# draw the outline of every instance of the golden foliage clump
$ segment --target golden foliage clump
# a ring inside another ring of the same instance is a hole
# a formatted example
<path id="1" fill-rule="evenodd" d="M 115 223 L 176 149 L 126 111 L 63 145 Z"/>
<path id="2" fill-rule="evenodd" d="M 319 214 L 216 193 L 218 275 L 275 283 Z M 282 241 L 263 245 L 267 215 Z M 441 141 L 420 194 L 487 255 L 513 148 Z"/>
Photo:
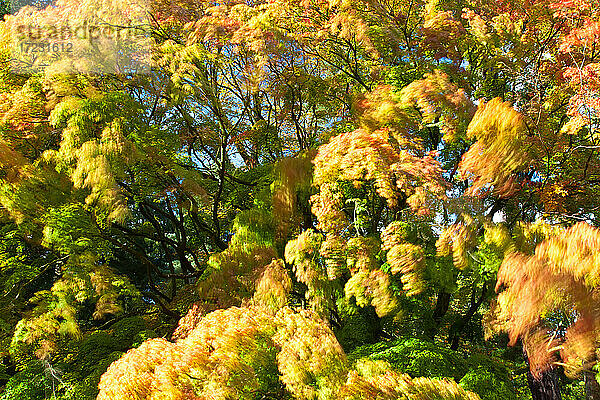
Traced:
<path id="1" fill-rule="evenodd" d="M 424 285 L 418 274 L 421 271 L 425 268 L 425 258 L 423 249 L 420 246 L 409 243 L 395 246 L 387 253 L 387 259 L 393 274 L 400 273 L 404 289 L 408 295 L 413 295 L 423 292 Z"/>
<path id="2" fill-rule="evenodd" d="M 354 297 L 357 305 L 361 307 L 365 307 L 371 305 L 375 308 L 377 315 L 381 317 L 396 314 L 399 310 L 399 304 L 394 294 L 391 290 L 391 280 L 389 274 L 378 268 L 373 270 L 360 270 L 356 273 L 346 282 L 345 289 L 346 300 Z"/>
<path id="3" fill-rule="evenodd" d="M 501 223 L 499 224 L 489 223 L 484 225 L 485 232 L 484 235 L 484 240 L 485 244 L 494 246 L 502 255 L 507 255 L 515 251 L 516 247 L 515 240 L 510 234 L 505 224 Z M 516 232 L 516 229 L 513 229 L 513 232 Z"/>
<path id="4" fill-rule="evenodd" d="M 123 221 L 129 213 L 126 201 L 122 195 L 117 182 L 125 164 L 131 161 L 135 157 L 136 149 L 133 143 L 126 138 L 127 122 L 125 116 L 120 116 L 108 107 L 117 105 L 108 103 L 106 114 L 99 113 L 97 108 L 101 108 L 101 101 L 77 100 L 71 98 L 65 100 L 58 104 L 51 115 L 51 120 L 57 128 L 61 128 L 63 124 L 62 137 L 58 150 L 48 150 L 42 155 L 46 161 L 55 163 L 58 169 L 68 173 L 76 189 L 86 188 L 90 190 L 86 198 L 86 204 L 95 206 L 107 213 L 109 221 Z"/>
<path id="5" fill-rule="evenodd" d="M 273 339 L 281 349 L 277 356 L 277 360 L 282 381 L 289 392 L 293 394 L 295 398 L 309 400 L 313 399 L 324 400 L 337 398 L 337 392 L 343 383 L 348 369 L 346 356 L 330 327 L 313 312 L 306 310 L 295 311 L 289 308 L 284 308 L 278 314 L 276 319 L 278 330 Z"/>
<path id="6" fill-rule="evenodd" d="M 75 188 L 89 188 L 91 192 L 86 199 L 87 204 L 97 204 L 102 208 L 110 209 L 109 220 L 114 221 L 123 221 L 129 211 L 125 200 L 121 194 L 109 160 L 113 157 L 127 157 L 127 153 L 123 152 L 124 138 L 114 125 L 104 129 L 100 141 L 91 140 L 84 143 L 76 152 L 77 166 L 72 173 L 72 178 Z"/>
<path id="7" fill-rule="evenodd" d="M 119 360 L 112 364 L 102 377 L 99 385 L 100 391 L 98 399 L 177 399 L 206 398 L 224 399 L 233 397 L 252 399 L 252 391 L 264 389 L 264 371 L 266 366 L 274 362 L 276 349 L 270 339 L 274 329 L 272 318 L 258 310 L 232 307 L 226 310 L 219 310 L 206 315 L 190 334 L 174 343 L 159 339 L 151 339 L 138 348 L 131 350 Z"/>
<path id="8" fill-rule="evenodd" d="M 297 233 L 292 231 L 292 227 L 299 226 L 302 220 L 302 214 L 298 208 L 298 192 L 304 188 L 308 188 L 312 182 L 312 163 L 308 157 L 302 158 L 285 158 L 280 161 L 276 168 L 276 178 L 273 184 L 272 210 L 274 219 L 277 223 L 276 239 L 285 240 L 290 233 Z"/>
<path id="9" fill-rule="evenodd" d="M 379 248 L 379 243 L 372 238 L 366 237 L 355 237 L 348 240 L 347 245 L 347 266 L 351 273 L 354 274 L 362 270 L 371 270 L 379 267 L 379 263 L 376 257 L 377 252 Z"/>
<path id="10" fill-rule="evenodd" d="M 348 230 L 350 225 L 350 222 L 342 209 L 343 205 L 343 196 L 336 187 L 337 185 L 331 181 L 320 185 L 320 194 L 311 196 L 310 200 L 312 205 L 312 212 L 318 218 L 317 228 L 325 232 L 331 232 L 335 234 Z"/>
<path id="11" fill-rule="evenodd" d="M 563 230 L 562 226 L 550 224 L 542 220 L 538 220 L 537 222 L 531 223 L 518 222 L 513 230 L 512 238 L 516 249 L 522 253 L 529 255 L 533 254 L 536 248 L 540 243 L 549 238 L 560 234 Z"/>
<path id="12" fill-rule="evenodd" d="M 288 301 L 288 296 L 292 288 L 292 282 L 285 267 L 283 260 L 278 259 L 272 261 L 262 272 L 255 284 L 255 291 L 252 298 L 252 304 L 264 307 L 274 313 L 286 306 Z"/>
<path id="13" fill-rule="evenodd" d="M 207 275 L 196 284 L 197 294 L 204 300 L 202 307 L 207 310 L 212 310 L 234 306 L 246 305 L 252 303 L 268 305 L 277 311 L 277 305 L 283 306 L 287 300 L 287 295 L 291 289 L 291 282 L 283 265 L 283 261 L 279 259 L 273 243 L 273 221 L 270 213 L 255 209 L 239 213 L 233 224 L 234 235 L 231 240 L 228 248 L 221 252 L 211 255 L 208 262 L 209 267 L 205 273 Z"/>
<path id="14" fill-rule="evenodd" d="M 453 12 L 449 10 L 445 11 L 441 9 L 439 0 L 430 0 L 425 3 L 424 20 L 422 30 L 422 36 L 421 51 L 429 52 L 434 58 L 438 60 L 445 57 L 459 63 L 461 54 L 458 41 L 464 36 L 466 32 L 461 22 L 453 17 Z"/>
<path id="15" fill-rule="evenodd" d="M 391 276 L 380 268 L 380 264 L 375 258 L 379 245 L 376 241 L 370 238 L 352 238 L 348 243 L 348 267 L 352 275 L 350 279 L 346 282 L 344 289 L 346 299 L 355 298 L 356 304 L 361 307 L 372 305 L 379 316 L 392 315 L 399 311 L 399 304 L 395 294 L 392 292 L 391 283 Z"/>
<path id="16" fill-rule="evenodd" d="M 551 362 L 556 361 L 557 351 L 560 350 L 560 357 L 568 372 L 573 373 L 596 361 L 596 346 L 600 337 L 600 309 L 597 288 L 600 283 L 600 230 L 582 222 L 567 229 L 562 228 L 556 229 L 544 240 L 539 243 L 531 255 L 518 251 L 510 253 L 504 260 L 498 272 L 497 290 L 502 290 L 490 315 L 488 325 L 492 330 L 507 332 L 513 345 L 519 338 L 523 340 L 529 355 L 532 372 L 539 373 L 548 367 Z M 559 319 L 568 320 L 565 337 L 557 337 L 553 323 Z"/>
<path id="17" fill-rule="evenodd" d="M 98 397 L 99 400 L 108 399 L 112 400 L 127 399 L 137 400 L 148 399 L 153 391 L 153 383 L 155 379 L 155 369 L 170 355 L 171 343 L 166 340 L 161 338 L 147 340 L 139 347 L 129 351 L 120 359 L 109 367 L 106 373 L 102 376 L 99 386 L 100 391 Z"/>
<path id="18" fill-rule="evenodd" d="M 327 315 L 328 311 L 334 308 L 335 301 L 334 292 L 334 287 L 329 278 L 327 268 L 320 255 L 319 251 L 322 246 L 324 236 L 312 230 L 306 230 L 295 239 L 288 242 L 285 249 L 285 255 L 286 261 L 292 265 L 297 279 L 301 282 L 307 285 L 308 289 L 306 293 L 306 297 L 312 309 L 316 311 L 319 315 Z"/>
<path id="19" fill-rule="evenodd" d="M 201 303 L 194 303 L 189 309 L 185 315 L 178 321 L 178 325 L 172 335 L 172 339 L 175 340 L 182 339 L 188 336 L 198 324 L 207 313 Z"/>
<path id="20" fill-rule="evenodd" d="M 244 302 L 249 300 L 254 292 L 256 284 L 265 270 L 277 257 L 275 250 L 267 246 L 257 246 L 247 252 L 230 245 L 228 249 L 223 252 L 214 254 L 209 261 L 210 269 L 207 278 L 198 282 L 197 291 L 200 297 L 207 300 L 211 309 L 225 308 L 233 306 L 240 306 Z"/>
<path id="21" fill-rule="evenodd" d="M 399 310 L 399 304 L 392 288 L 392 275 L 399 275 L 407 295 L 413 295 L 421 292 L 423 288 L 421 274 L 425 264 L 424 254 L 421 247 L 408 242 L 404 239 L 387 251 L 390 271 L 383 271 L 381 261 L 376 257 L 381 247 L 377 240 L 367 237 L 352 237 L 345 242 L 338 236 L 331 234 L 323 235 L 308 229 L 295 239 L 290 241 L 286 247 L 286 261 L 293 265 L 297 279 L 308 286 L 306 297 L 313 310 L 325 317 L 335 308 L 335 297 L 342 289 L 339 279 L 344 273 L 351 275 L 343 287 L 346 300 L 353 299 L 359 307 L 373 306 L 378 315 L 383 316 L 396 314 Z M 387 244 L 395 242 L 392 224 L 384 236 Z"/>
<path id="22" fill-rule="evenodd" d="M 504 102 L 499 98 L 495 98 L 487 103 L 481 102 L 475 114 L 468 127 L 467 134 L 468 138 L 477 140 L 463 157 L 461 161 L 459 170 L 462 177 L 472 179 L 472 184 L 468 190 L 468 194 L 476 196 L 484 196 L 490 192 L 502 197 L 512 196 L 520 188 L 515 179 L 515 173 L 523 170 L 529 160 L 526 143 L 526 127 L 523 116 L 512 107 L 508 102 Z"/>
<path id="23" fill-rule="evenodd" d="M 379 85 L 370 92 L 363 94 L 359 101 L 356 102 L 356 110 L 358 113 L 358 122 L 362 128 L 368 131 L 376 131 L 384 127 L 395 140 L 397 145 L 406 149 L 419 150 L 422 145 L 422 141 L 420 137 L 413 133 L 412 129 L 414 125 L 406 111 L 406 103 L 402 97 L 395 93 L 392 87 L 388 85 Z"/>
<path id="24" fill-rule="evenodd" d="M 337 191 L 335 182 L 344 181 L 358 185 L 366 181 L 373 181 L 378 195 L 385 200 L 390 207 L 398 207 L 400 200 L 405 200 L 417 213 L 426 214 L 428 210 L 427 196 L 444 196 L 444 186 L 440 166 L 430 153 L 420 158 L 407 150 L 397 149 L 391 144 L 388 128 L 369 132 L 362 128 L 333 137 L 328 144 L 321 146 L 315 159 L 314 184 L 320 188 L 320 193 L 312 197 L 313 211 L 319 221 L 319 228 L 327 231 L 342 230 L 347 224 L 345 217 L 339 210 L 341 206 L 341 197 Z"/>
<path id="25" fill-rule="evenodd" d="M 408 296 L 421 293 L 424 289 L 425 285 L 421 275 L 425 268 L 425 256 L 423 248 L 421 246 L 408 242 L 406 236 L 407 235 L 406 228 L 402 223 L 396 221 L 387 226 L 381 235 L 383 244 L 382 249 L 387 250 L 387 261 L 390 266 L 390 271 L 394 274 L 401 274 L 401 280 L 403 284 L 403 288 Z"/>
<path id="26" fill-rule="evenodd" d="M 394 222 L 382 233 L 383 247 L 376 239 L 368 237 L 353 237 L 345 241 L 340 237 L 332 234 L 324 235 L 308 229 L 286 245 L 286 261 L 293 265 L 297 279 L 308 286 L 306 297 L 313 310 L 325 317 L 330 311 L 335 309 L 335 297 L 341 289 L 339 278 L 345 274 L 351 276 L 342 287 L 346 300 L 353 299 L 359 307 L 373 306 L 378 315 L 383 316 L 396 314 L 399 310 L 398 293 L 394 293 L 392 282 L 395 276 L 399 277 L 403 285 L 404 293 L 408 296 L 420 293 L 424 288 L 422 273 L 425 267 L 425 256 L 422 248 L 407 241 L 406 228 L 402 223 Z M 389 271 L 382 269 L 382 262 L 376 256 L 381 250 L 386 251 Z"/>
<path id="27" fill-rule="evenodd" d="M 329 279 L 332 280 L 339 278 L 344 271 L 347 270 L 346 248 L 347 243 L 339 236 L 334 234 L 328 233 L 323 241 L 319 250 L 319 254 L 323 257 Z"/>
<path id="28" fill-rule="evenodd" d="M 463 215 L 461 219 L 445 229 L 439 237 L 436 243 L 437 251 L 438 255 L 443 256 L 452 255 L 453 262 L 456 268 L 461 269 L 465 269 L 468 264 L 468 251 L 476 244 L 477 224 L 474 219 L 467 215 Z"/>
<path id="29" fill-rule="evenodd" d="M 209 398 L 214 399 L 252 399 L 258 396 L 284 396 L 285 389 L 299 399 L 313 399 L 326 400 L 335 398 L 335 392 L 345 378 L 347 360 L 343 351 L 330 328 L 311 311 L 295 311 L 284 307 L 275 317 L 258 307 L 233 307 L 228 309 L 215 311 L 204 316 L 188 335 L 172 343 L 162 339 L 152 339 L 125 354 L 121 359 L 113 363 L 100 380 L 98 400 L 185 399 Z M 278 369 L 281 374 L 281 384 L 278 380 Z"/>
<path id="30" fill-rule="evenodd" d="M 469 122 L 475 113 L 476 107 L 466 94 L 465 90 L 452 83 L 449 76 L 440 70 L 436 70 L 426 75 L 423 79 L 412 82 L 401 91 L 401 99 L 404 104 L 414 106 L 418 108 L 422 117 L 422 125 L 439 124 L 444 140 L 450 142 L 464 136 Z M 445 13 L 436 13 L 438 19 L 441 15 L 445 19 Z"/>
<path id="31" fill-rule="evenodd" d="M 104 265 L 96 265 L 97 259 L 88 253 L 78 256 L 71 256 L 65 267 L 61 278 L 55 282 L 49 290 L 37 292 L 29 302 L 35 307 L 18 324 L 13 337 L 11 346 L 15 346 L 21 343 L 32 345 L 36 350 L 36 356 L 43 358 L 56 351 L 56 344 L 60 336 L 70 336 L 76 338 L 81 337 L 81 330 L 78 319 L 78 314 L 85 305 L 90 303 L 95 305 L 93 316 L 95 320 L 100 320 L 109 315 L 117 315 L 123 310 L 121 302 L 122 295 L 135 296 L 140 295 L 127 279 L 117 275 L 108 267 Z"/>
<path id="32" fill-rule="evenodd" d="M 13 183 L 17 181 L 21 175 L 25 173 L 24 167 L 30 164 L 27 159 L 20 153 L 3 141 L 0 140 L 0 178 L 7 183 Z"/>
<path id="33" fill-rule="evenodd" d="M 42 88 L 42 84 L 39 79 L 33 78 L 25 82 L 20 87 L 10 88 L 0 96 L 0 122 L 1 124 L 20 134 L 11 137 L 12 145 L 18 145 L 23 146 L 26 140 L 31 140 L 36 141 L 47 128 L 44 122 L 47 122 L 48 112 L 45 106 L 46 101 Z"/>
<path id="34" fill-rule="evenodd" d="M 407 224 L 398 221 L 394 221 L 387 226 L 382 232 L 380 236 L 382 241 L 381 250 L 387 251 L 396 246 L 404 243 L 408 238 L 409 233 Z"/>
<path id="35" fill-rule="evenodd" d="M 319 189 L 319 193 L 311 197 L 313 213 L 317 216 L 319 229 L 341 235 L 349 223 L 342 210 L 344 200 L 339 187 L 344 182 L 360 187 L 365 183 L 372 184 L 378 196 L 382 198 L 390 208 L 403 208 L 408 206 L 418 214 L 424 215 L 430 213 L 434 199 L 444 198 L 446 185 L 435 152 L 426 153 L 420 141 L 415 135 L 410 119 L 403 109 L 405 106 L 388 86 L 379 86 L 357 103 L 359 128 L 333 137 L 328 143 L 320 146 L 314 160 L 314 175 L 313 182 Z"/>
<path id="36" fill-rule="evenodd" d="M 416 400 L 440 399 L 455 400 L 479 400 L 478 396 L 461 388 L 456 382 L 444 379 L 413 378 L 395 371 L 384 361 L 358 361 L 354 370 L 350 369 L 347 357 L 328 324 L 313 311 L 282 308 L 275 317 L 258 307 L 233 308 L 215 311 L 203 317 L 187 336 L 172 342 L 161 339 L 152 339 L 145 342 L 138 348 L 128 351 L 123 357 L 112 364 L 100 379 L 98 400 L 131 400 L 240 399 L 254 399 L 261 396 L 268 398 L 291 398 L 301 400 L 405 399 Z"/>
<path id="37" fill-rule="evenodd" d="M 408 375 L 392 370 L 386 361 L 369 361 L 359 360 L 354 371 L 349 372 L 347 381 L 340 391 L 340 399 L 345 400 L 379 399 L 386 400 L 404 399 L 409 400 L 428 400 L 433 399 L 446 400 L 479 400 L 479 396 L 460 387 L 455 381 L 448 379 L 412 378 Z"/>

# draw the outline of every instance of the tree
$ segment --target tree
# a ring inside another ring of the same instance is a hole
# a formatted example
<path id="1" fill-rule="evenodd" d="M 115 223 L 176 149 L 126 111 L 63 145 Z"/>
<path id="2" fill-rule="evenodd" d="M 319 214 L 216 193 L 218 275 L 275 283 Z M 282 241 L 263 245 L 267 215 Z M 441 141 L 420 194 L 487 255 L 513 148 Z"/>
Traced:
<path id="1" fill-rule="evenodd" d="M 582 378 L 588 398 L 594 398 L 596 354 L 595 265 L 598 177 L 596 48 L 598 8 L 593 2 L 502 2 L 491 5 L 476 1 L 384 1 L 155 2 L 151 5 L 61 0 L 46 9 L 25 8 L 1 21 L 0 108 L 0 271 L 4 284 L 0 305 L 4 398 L 41 398 L 33 382 L 62 398 L 94 398 L 100 381 L 100 398 L 408 398 L 578 398 Z M 66 25 L 116 27 L 129 33 L 117 41 L 73 40 L 73 54 L 35 55 L 15 46 L 32 25 L 44 40 Z M 498 335 L 485 342 L 482 321 Z"/>

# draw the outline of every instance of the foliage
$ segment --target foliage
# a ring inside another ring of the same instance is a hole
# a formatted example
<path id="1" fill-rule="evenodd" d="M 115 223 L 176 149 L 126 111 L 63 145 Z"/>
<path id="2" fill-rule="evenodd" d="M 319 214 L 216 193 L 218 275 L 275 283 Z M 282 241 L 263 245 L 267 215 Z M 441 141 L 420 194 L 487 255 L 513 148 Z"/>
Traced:
<path id="1" fill-rule="evenodd" d="M 599 235 L 598 230 L 582 222 L 551 236 L 537 246 L 533 255 L 527 255 L 518 252 L 512 253 L 503 260 L 498 276 L 498 285 L 505 285 L 506 289 L 499 296 L 493 322 L 494 328 L 506 330 L 514 343 L 520 336 L 535 357 L 530 357 L 530 362 L 537 373 L 546 368 L 546 364 L 552 359 L 556 350 L 560 349 L 560 356 L 568 372 L 572 373 L 580 370 L 582 364 L 595 357 L 596 318 L 594 289 L 597 279 L 597 269 L 595 262 Z M 552 331 L 563 330 L 557 334 Z"/>
<path id="2" fill-rule="evenodd" d="M 515 397 L 514 388 L 510 370 L 502 361 L 475 352 L 466 360 L 462 354 L 440 346 L 434 343 L 413 338 L 396 340 L 396 341 L 361 347 L 355 350 L 349 357 L 359 363 L 370 360 L 382 361 L 388 363 L 393 369 L 414 377 L 449 378 L 460 384 L 463 388 L 478 394 L 483 399 L 506 399 Z"/>
<path id="3" fill-rule="evenodd" d="M 333 362 L 337 356 L 342 367 L 344 362 L 343 353 L 331 331 L 312 314 L 283 309 L 275 320 L 259 308 L 234 308 L 219 310 L 206 315 L 188 335 L 173 343 L 160 339 L 153 339 L 130 351 L 121 359 L 110 367 L 100 383 L 99 399 L 149 398 L 168 395 L 177 398 L 194 395 L 199 396 L 255 398 L 256 394 L 272 396 L 284 390 L 277 381 L 277 368 L 281 374 L 286 389 L 300 398 L 313 398 L 318 392 L 318 399 L 334 398 L 329 392 L 336 387 L 331 385 L 338 373 Z M 321 365 L 313 364 L 306 370 L 305 362 L 322 357 Z M 312 340 L 311 335 L 321 338 L 329 336 L 329 342 Z"/>
<path id="4" fill-rule="evenodd" d="M 418 378 L 412 379 L 408 376 L 387 370 L 385 363 L 381 362 L 359 366 L 359 373 L 352 371 L 349 375 L 348 381 L 342 393 L 345 399 L 358 399 L 368 397 L 372 398 L 393 399 L 401 398 L 418 400 L 423 399 L 455 399 L 476 400 L 480 397 L 471 392 L 465 391 L 453 381 L 444 379 L 440 380 L 425 378 Z"/>
<path id="5" fill-rule="evenodd" d="M 600 30 L 600 8 L 594 1 L 484 1 L 293 0 L 201 2 L 184 0 L 145 2 L 59 0 L 15 10 L 0 20 L 0 398 L 129 399 L 257 398 L 340 399 L 478 399 L 539 398 L 541 392 L 595 398 L 600 394 L 594 375 L 598 368 L 598 267 L 600 83 L 597 44 Z M 136 32 L 132 37 L 72 39 L 73 52 L 29 52 L 19 43 L 35 30 L 39 40 L 58 45 L 52 32 L 99 26 Z"/>

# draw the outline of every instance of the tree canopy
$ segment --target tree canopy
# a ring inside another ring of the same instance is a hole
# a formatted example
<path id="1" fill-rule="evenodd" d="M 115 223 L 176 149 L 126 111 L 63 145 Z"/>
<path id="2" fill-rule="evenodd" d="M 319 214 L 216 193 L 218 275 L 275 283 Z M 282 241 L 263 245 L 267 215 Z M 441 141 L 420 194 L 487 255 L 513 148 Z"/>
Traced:
<path id="1" fill-rule="evenodd" d="M 0 217 L 0 399 L 123 400 L 275 399 L 518 400 L 599 399 L 600 344 L 600 4 L 593 1 L 368 0 L 170 1 L 54 1 L 0 6 Z"/>

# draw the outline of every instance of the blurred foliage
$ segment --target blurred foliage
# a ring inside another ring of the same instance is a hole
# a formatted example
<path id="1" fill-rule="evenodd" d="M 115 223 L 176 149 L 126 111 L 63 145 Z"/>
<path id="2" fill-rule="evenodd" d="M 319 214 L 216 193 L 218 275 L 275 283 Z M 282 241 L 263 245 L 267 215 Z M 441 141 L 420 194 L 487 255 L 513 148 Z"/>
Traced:
<path id="1" fill-rule="evenodd" d="M 49 6 L 43 0 L 11 15 L 8 2 L 0 3 L 0 222 L 0 399 L 279 399 L 486 400 L 538 398 L 542 391 L 556 399 L 596 398 L 600 335 L 600 230 L 600 64 L 596 62 L 600 9 L 593 0 L 501 1 L 492 3 L 479 0 L 222 1 L 156 0 L 150 5 L 129 1 L 60 0 Z M 133 40 L 121 36 L 118 51 L 107 50 L 92 39 L 73 41 L 73 55 L 37 51 L 30 54 L 18 42 L 38 26 L 41 39 L 65 26 L 135 27 Z"/>

